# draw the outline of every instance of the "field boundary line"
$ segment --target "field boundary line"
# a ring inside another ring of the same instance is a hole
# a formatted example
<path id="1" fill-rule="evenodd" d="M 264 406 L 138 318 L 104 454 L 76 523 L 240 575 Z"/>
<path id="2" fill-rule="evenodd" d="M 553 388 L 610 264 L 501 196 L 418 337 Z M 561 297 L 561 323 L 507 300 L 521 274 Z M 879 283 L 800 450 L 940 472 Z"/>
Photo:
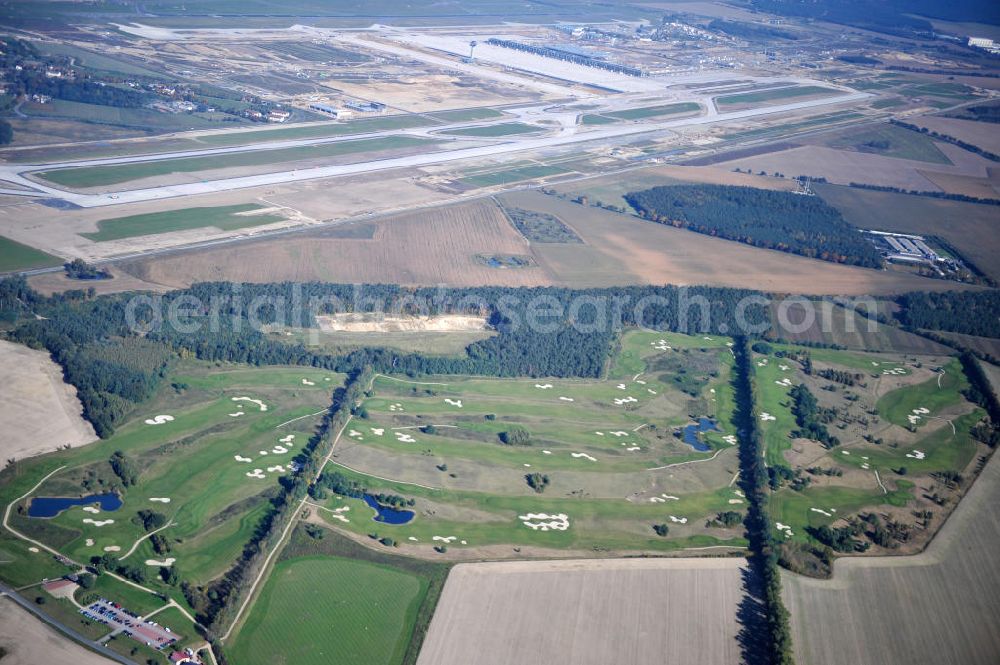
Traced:
<path id="1" fill-rule="evenodd" d="M 431 385 L 446 386 L 451 385 L 447 383 L 435 382 L 425 382 L 406 380 L 391 376 L 379 373 L 380 374 L 376 374 L 374 378 L 382 377 L 391 380 L 403 383 L 419 385 Z"/>
<path id="2" fill-rule="evenodd" d="M 324 409 L 314 413 L 301 416 L 284 422 L 274 427 L 277 429 L 293 422 L 306 418 L 324 413 L 328 409 Z"/>
<path id="3" fill-rule="evenodd" d="M 666 469 L 691 464 L 710 461 L 714 460 L 718 455 L 726 449 L 724 448 L 720 448 L 711 457 L 683 462 L 675 463 L 659 467 L 647 468 L 646 471 L 653 471 Z"/>
<path id="4" fill-rule="evenodd" d="M 416 483 L 392 479 L 379 476 L 361 471 L 348 466 L 344 464 L 330 459 L 330 463 L 344 468 L 350 471 L 373 478 L 384 481 L 398 484 L 414 486 L 433 491 L 441 491 L 441 488 L 432 487 Z"/>

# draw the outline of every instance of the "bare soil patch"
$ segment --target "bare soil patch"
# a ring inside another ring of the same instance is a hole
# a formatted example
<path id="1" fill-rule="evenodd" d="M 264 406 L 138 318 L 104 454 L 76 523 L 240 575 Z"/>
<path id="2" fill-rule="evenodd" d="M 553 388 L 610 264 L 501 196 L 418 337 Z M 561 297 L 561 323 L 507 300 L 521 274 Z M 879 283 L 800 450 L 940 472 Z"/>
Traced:
<path id="1" fill-rule="evenodd" d="M 419 317 L 383 316 L 353 313 L 341 313 L 328 316 L 317 316 L 317 322 L 323 332 L 419 332 L 426 331 L 441 332 L 485 330 L 487 320 L 483 317 L 460 315 L 421 316 Z"/>
<path id="2" fill-rule="evenodd" d="M 112 661 L 86 649 L 64 637 L 9 599 L 3 598 L 0 601 L 0 644 L 7 652 L 3 659 L 5 665 L 35 665 L 39 663 L 50 665 L 110 665 Z"/>

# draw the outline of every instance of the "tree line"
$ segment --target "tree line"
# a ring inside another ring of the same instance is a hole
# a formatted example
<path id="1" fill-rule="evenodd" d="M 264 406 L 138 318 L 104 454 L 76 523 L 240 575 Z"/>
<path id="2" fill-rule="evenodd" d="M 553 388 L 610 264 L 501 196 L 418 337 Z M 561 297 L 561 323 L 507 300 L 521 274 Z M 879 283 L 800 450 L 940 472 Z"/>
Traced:
<path id="1" fill-rule="evenodd" d="M 881 269 L 883 260 L 878 250 L 844 219 L 838 210 L 818 197 L 788 192 L 727 185 L 668 185 L 626 194 L 624 198 L 642 217 L 658 222 L 756 246 L 783 251 L 828 261 Z"/>
<path id="2" fill-rule="evenodd" d="M 896 299 L 901 308 L 899 318 L 904 325 L 910 328 L 945 331 L 984 337 L 1000 338 L 1000 291 L 994 290 L 978 291 L 914 292 L 903 294 Z"/>

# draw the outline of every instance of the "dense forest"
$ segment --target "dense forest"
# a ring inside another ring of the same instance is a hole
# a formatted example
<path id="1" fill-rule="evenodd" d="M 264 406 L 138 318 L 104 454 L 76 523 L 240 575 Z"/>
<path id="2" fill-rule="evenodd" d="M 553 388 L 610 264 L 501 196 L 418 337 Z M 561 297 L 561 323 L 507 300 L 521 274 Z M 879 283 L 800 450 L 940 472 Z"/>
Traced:
<path id="1" fill-rule="evenodd" d="M 793 193 L 727 185 L 669 185 L 626 194 L 625 199 L 643 217 L 654 221 L 749 244 L 835 262 L 878 268 L 883 264 L 881 255 L 836 209 L 817 197 Z"/>
<path id="2" fill-rule="evenodd" d="M 1000 123 L 1000 104 L 994 103 L 965 107 L 945 115 L 948 117 L 994 123 Z"/>
<path id="3" fill-rule="evenodd" d="M 953 332 L 986 337 L 1000 338 L 1000 291 L 990 290 L 988 291 L 955 291 L 931 293 L 927 292 L 913 292 L 902 295 L 896 300 L 902 309 L 899 317 L 903 324 L 910 328 Z"/>

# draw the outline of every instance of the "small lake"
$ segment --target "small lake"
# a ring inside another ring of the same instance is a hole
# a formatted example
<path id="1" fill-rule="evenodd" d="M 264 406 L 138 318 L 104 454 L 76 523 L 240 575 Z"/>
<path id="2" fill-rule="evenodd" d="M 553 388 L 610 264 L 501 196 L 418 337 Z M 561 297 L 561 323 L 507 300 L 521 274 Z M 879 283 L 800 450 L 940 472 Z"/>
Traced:
<path id="1" fill-rule="evenodd" d="M 699 439 L 698 434 L 710 431 L 720 431 L 714 420 L 706 417 L 701 417 L 697 423 L 687 425 L 683 430 L 683 441 L 699 452 L 707 452 L 711 450 L 711 447 Z"/>
<path id="2" fill-rule="evenodd" d="M 370 495 L 365 494 L 363 499 L 367 505 L 376 511 L 377 515 L 373 519 L 378 522 L 393 525 L 398 525 L 405 524 L 411 521 L 415 515 L 414 511 L 408 510 L 398 510 L 381 505 Z"/>
<path id="3" fill-rule="evenodd" d="M 122 501 L 116 493 L 106 493 L 79 497 L 36 497 L 31 500 L 28 511 L 29 517 L 48 518 L 54 517 L 67 509 L 77 506 L 85 506 L 97 503 L 101 510 L 110 512 L 118 510 L 122 506 Z"/>

